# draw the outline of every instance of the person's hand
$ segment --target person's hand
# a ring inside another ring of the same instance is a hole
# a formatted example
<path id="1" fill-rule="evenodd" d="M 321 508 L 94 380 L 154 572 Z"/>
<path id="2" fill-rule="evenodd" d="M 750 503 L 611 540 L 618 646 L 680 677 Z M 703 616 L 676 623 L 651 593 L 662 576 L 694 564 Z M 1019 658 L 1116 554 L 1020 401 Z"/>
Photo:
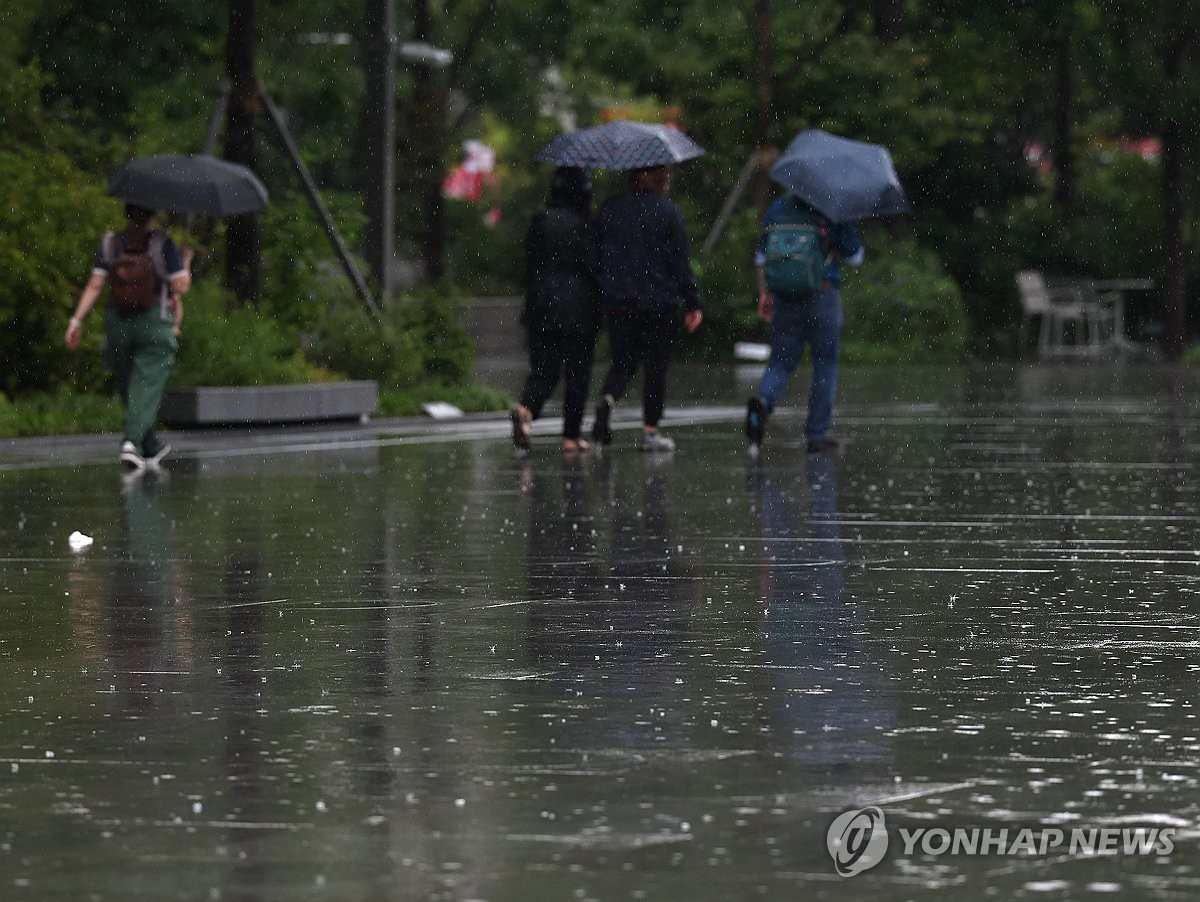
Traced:
<path id="1" fill-rule="evenodd" d="M 684 324 L 688 333 L 694 333 L 699 327 L 703 319 L 703 312 L 699 308 L 686 313 L 684 317 Z"/>
<path id="2" fill-rule="evenodd" d="M 64 336 L 64 341 L 67 348 L 72 351 L 78 348 L 80 343 L 82 334 L 81 323 L 77 318 L 72 317 L 70 321 Z"/>
<path id="3" fill-rule="evenodd" d="M 764 321 L 768 323 L 772 322 L 773 312 L 773 296 L 767 291 L 762 291 L 759 295 L 757 307 L 758 316 Z"/>

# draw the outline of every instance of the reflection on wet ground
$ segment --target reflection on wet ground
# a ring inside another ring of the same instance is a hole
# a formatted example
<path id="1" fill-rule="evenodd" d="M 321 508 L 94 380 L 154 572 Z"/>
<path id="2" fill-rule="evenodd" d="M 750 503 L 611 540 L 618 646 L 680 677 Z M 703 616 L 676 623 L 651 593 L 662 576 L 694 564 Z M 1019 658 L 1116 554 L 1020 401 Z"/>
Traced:
<path id="1" fill-rule="evenodd" d="M 518 461 L 503 438 L 376 436 L 285 453 L 185 449 L 166 474 L 122 484 L 109 465 L 0 467 L 0 711 L 0 898 L 133 900 L 416 899 L 468 900 L 659 899 L 1195 899 L 1198 894 L 1200 569 L 1200 378 L 1163 369 L 1034 368 L 846 374 L 839 427 L 848 444 L 837 457 L 805 457 L 797 410 L 776 417 L 758 463 L 744 453 L 736 372 L 709 373 L 706 416 L 672 428 L 681 449 L 669 458 L 638 456 L 626 431 L 605 456 L 563 461 L 549 435 Z M 839 877 L 825 843 L 835 817 L 869 805 L 886 814 L 891 845 L 882 862 L 852 877 Z M 1036 854 L 1048 830 L 1174 830 L 1171 854 L 1090 854 L 1064 845 Z M 1028 830 L 1035 854 L 936 854 L 936 845 L 906 849 L 902 830 Z M 77 528 L 97 541 L 74 553 L 65 540 Z"/>

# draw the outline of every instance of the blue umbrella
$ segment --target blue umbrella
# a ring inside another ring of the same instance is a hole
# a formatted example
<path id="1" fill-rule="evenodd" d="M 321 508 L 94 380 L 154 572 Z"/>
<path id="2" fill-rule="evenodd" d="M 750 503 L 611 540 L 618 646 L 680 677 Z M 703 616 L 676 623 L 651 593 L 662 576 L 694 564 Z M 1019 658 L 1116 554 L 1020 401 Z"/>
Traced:
<path id="1" fill-rule="evenodd" d="M 704 150 L 679 130 L 668 126 L 617 120 L 597 126 L 558 135 L 535 156 L 537 160 L 558 165 L 592 169 L 626 170 L 679 163 L 702 155 Z"/>
<path id="2" fill-rule="evenodd" d="M 818 129 L 810 129 L 799 133 L 769 171 L 771 179 L 796 195 L 834 222 L 852 221 L 875 216 L 886 216 L 909 212 L 911 206 L 901 186 L 889 152 L 882 146 L 843 138 Z"/>

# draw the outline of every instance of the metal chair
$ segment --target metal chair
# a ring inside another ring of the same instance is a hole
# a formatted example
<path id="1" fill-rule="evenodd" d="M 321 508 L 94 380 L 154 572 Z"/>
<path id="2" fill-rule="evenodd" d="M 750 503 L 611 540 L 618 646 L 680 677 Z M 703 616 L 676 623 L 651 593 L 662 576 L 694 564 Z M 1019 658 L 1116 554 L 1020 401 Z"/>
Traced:
<path id="1" fill-rule="evenodd" d="M 1098 320 L 1101 328 L 1101 338 L 1105 348 L 1121 353 L 1143 353 L 1148 348 L 1130 339 L 1125 330 L 1125 292 L 1131 290 L 1145 291 L 1153 288 L 1154 282 L 1148 279 L 1120 279 L 1098 280 L 1087 278 L 1075 282 L 1085 303 L 1095 304 L 1099 312 Z"/>
<path id="2" fill-rule="evenodd" d="M 1036 319 L 1039 323 L 1037 350 L 1040 358 L 1076 355 L 1097 355 L 1105 349 L 1105 321 L 1108 320 L 1107 334 L 1112 335 L 1111 312 L 1106 313 L 1102 305 L 1088 298 L 1080 287 L 1072 284 L 1050 285 L 1039 271 L 1028 270 L 1017 273 L 1015 278 L 1022 308 L 1022 321 L 1019 333 L 1019 350 L 1023 355 L 1028 343 L 1028 332 Z"/>

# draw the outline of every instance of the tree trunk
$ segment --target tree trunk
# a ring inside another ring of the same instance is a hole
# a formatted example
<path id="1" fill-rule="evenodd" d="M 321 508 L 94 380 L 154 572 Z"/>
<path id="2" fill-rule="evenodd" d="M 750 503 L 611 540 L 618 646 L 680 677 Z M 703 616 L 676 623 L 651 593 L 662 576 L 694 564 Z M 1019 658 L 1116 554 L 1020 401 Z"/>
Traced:
<path id="1" fill-rule="evenodd" d="M 259 103 L 254 66 L 255 42 L 255 13 L 254 0 L 230 0 L 226 60 L 230 89 L 224 159 L 254 168 L 256 163 L 256 125 Z M 244 214 L 229 218 L 226 231 L 227 261 L 225 284 L 242 302 L 256 302 L 260 294 L 261 268 L 261 233 L 257 214 Z"/>
<path id="2" fill-rule="evenodd" d="M 1179 0 L 1173 0 L 1168 6 L 1163 59 L 1166 98 L 1161 133 L 1162 210 L 1163 216 L 1163 278 L 1162 295 L 1163 317 L 1162 350 L 1167 360 L 1176 360 L 1184 349 L 1186 337 L 1185 263 L 1183 237 L 1184 197 L 1182 126 L 1177 107 L 1172 101 L 1177 92 L 1187 40 L 1182 25 L 1182 11 Z"/>
<path id="3" fill-rule="evenodd" d="M 770 0 L 755 0 L 753 29 L 755 73 L 756 141 L 761 160 L 765 163 L 772 136 L 773 110 L 771 62 L 772 48 L 772 16 Z M 755 203 L 760 223 L 764 217 L 771 198 L 772 190 L 765 165 L 760 165 L 755 186 Z"/>
<path id="4" fill-rule="evenodd" d="M 1062 218 L 1068 219 L 1073 215 L 1075 196 L 1075 162 L 1073 148 L 1073 117 L 1074 95 L 1071 17 L 1069 8 L 1064 6 L 1060 12 L 1061 19 L 1056 42 L 1055 130 L 1052 156 L 1056 175 L 1053 200 Z"/>

